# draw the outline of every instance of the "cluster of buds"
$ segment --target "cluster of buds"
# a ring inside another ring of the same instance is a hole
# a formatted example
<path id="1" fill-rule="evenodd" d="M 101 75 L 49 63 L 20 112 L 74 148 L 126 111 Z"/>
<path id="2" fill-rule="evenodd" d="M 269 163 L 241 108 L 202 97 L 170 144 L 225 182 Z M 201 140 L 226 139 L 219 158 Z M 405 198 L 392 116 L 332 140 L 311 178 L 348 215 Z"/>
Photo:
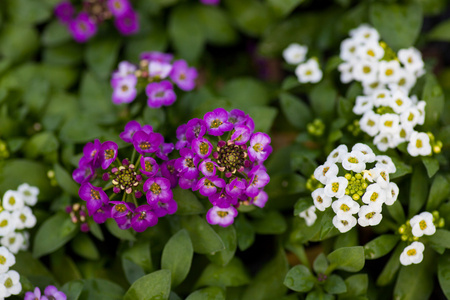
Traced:
<path id="1" fill-rule="evenodd" d="M 112 74 L 111 84 L 113 90 L 112 100 L 114 104 L 129 103 L 136 99 L 138 87 L 145 88 L 148 106 L 152 108 L 158 108 L 162 106 L 171 106 L 176 100 L 176 94 L 174 91 L 174 84 L 184 91 L 189 91 L 195 88 L 195 81 L 198 75 L 196 69 L 190 66 L 183 60 L 177 60 L 172 62 L 174 55 L 158 52 L 145 52 L 141 54 L 139 64 L 135 65 L 126 61 L 119 63 L 118 69 Z"/>
<path id="2" fill-rule="evenodd" d="M 113 218 L 121 229 L 133 228 L 137 233 L 157 224 L 159 217 L 174 213 L 177 209 L 177 204 L 173 198 L 171 181 L 165 175 L 170 173 L 168 163 L 168 154 L 174 149 L 174 145 L 170 143 L 165 143 L 162 135 L 153 131 L 150 125 L 141 126 L 137 121 L 130 121 L 125 127 L 125 131 L 120 134 L 120 138 L 134 148 L 131 159 L 126 158 L 121 160 L 118 157 L 118 147 L 116 143 L 109 141 L 102 143 L 96 139 L 93 143 L 86 144 L 83 150 L 84 155 L 79 162 L 79 166 L 73 173 L 73 179 L 80 184 L 79 195 L 82 200 L 86 201 L 86 207 L 89 214 L 98 223 L 103 223 L 109 218 Z M 146 201 L 139 205 L 138 200 L 145 195 Z M 122 195 L 122 201 L 112 201 L 118 195 Z M 112 188 L 112 194 L 107 196 L 106 191 Z M 139 152 L 139 157 L 134 161 L 135 154 Z M 158 163 L 155 159 L 160 159 L 163 163 Z"/>
<path id="3" fill-rule="evenodd" d="M 128 35 L 136 33 L 139 29 L 138 16 L 128 0 L 84 0 L 82 3 L 82 9 L 75 17 L 75 8 L 70 1 L 64 0 L 55 7 L 55 14 L 60 21 L 62 23 L 67 26 L 67 27 L 76 42 L 82 43 L 85 42 L 95 35 L 97 31 L 98 25 L 106 20 L 114 18 L 114 25 L 121 34 Z"/>
<path id="4" fill-rule="evenodd" d="M 87 215 L 86 206 L 83 204 L 76 203 L 74 204 L 66 207 L 66 211 L 69 215 L 72 222 L 72 223 L 76 224 L 79 223 L 80 225 L 80 230 L 83 232 L 87 232 L 90 230 L 89 226 L 87 222 Z"/>
<path id="5" fill-rule="evenodd" d="M 263 189 L 270 179 L 263 164 L 273 150 L 270 145 L 271 139 L 267 134 L 259 132 L 254 133 L 254 121 L 242 111 L 235 109 L 229 112 L 222 108 L 218 108 L 205 114 L 203 119 L 194 118 L 186 124 L 181 125 L 177 130 L 177 139 L 176 148 L 180 153 L 181 157 L 173 162 L 178 176 L 178 183 L 181 188 L 186 189 L 198 190 L 200 194 L 207 197 L 213 206 L 207 213 L 207 221 L 211 224 L 217 224 L 224 227 L 231 225 L 237 215 L 236 208 L 242 205 L 255 205 L 263 208 L 268 198 Z"/>

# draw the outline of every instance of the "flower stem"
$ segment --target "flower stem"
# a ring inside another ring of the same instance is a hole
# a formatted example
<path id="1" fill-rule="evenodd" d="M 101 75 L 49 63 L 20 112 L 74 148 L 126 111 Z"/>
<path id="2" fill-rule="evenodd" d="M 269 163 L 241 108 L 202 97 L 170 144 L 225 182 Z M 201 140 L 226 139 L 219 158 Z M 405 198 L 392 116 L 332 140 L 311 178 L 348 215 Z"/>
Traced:
<path id="1" fill-rule="evenodd" d="M 129 161 L 133 162 L 137 151 L 136 150 L 134 147 L 133 152 L 131 158 L 131 160 Z"/>
<path id="2" fill-rule="evenodd" d="M 137 200 L 134 194 L 132 194 L 132 198 L 134 202 L 134 203 L 136 206 L 137 208 L 139 206 L 137 202 Z"/>

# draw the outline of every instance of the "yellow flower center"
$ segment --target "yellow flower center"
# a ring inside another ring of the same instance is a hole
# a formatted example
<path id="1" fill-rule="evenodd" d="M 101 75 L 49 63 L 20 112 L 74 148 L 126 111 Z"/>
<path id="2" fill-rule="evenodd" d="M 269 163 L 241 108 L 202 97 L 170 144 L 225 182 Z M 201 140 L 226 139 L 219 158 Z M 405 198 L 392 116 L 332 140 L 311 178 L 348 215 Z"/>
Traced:
<path id="1" fill-rule="evenodd" d="M 419 226 L 421 230 L 425 230 L 427 228 L 427 224 L 425 220 L 421 220 L 419 223 Z"/>
<path id="2" fill-rule="evenodd" d="M 415 249 L 411 249 L 407 251 L 407 255 L 409 256 L 413 256 L 417 254 L 417 251 Z"/>
<path id="3" fill-rule="evenodd" d="M 342 204 L 340 207 L 341 210 L 345 212 L 348 212 L 350 209 L 350 207 L 345 204 Z"/>
<path id="4" fill-rule="evenodd" d="M 373 192 L 370 198 L 370 201 L 375 202 L 378 198 L 379 194 L 377 192 Z"/>
<path id="5" fill-rule="evenodd" d="M 331 188 L 334 193 L 337 193 L 339 189 L 339 184 L 338 182 L 334 182 L 333 181 L 332 186 Z"/>
<path id="6" fill-rule="evenodd" d="M 226 211 L 219 211 L 218 210 L 217 215 L 222 218 L 226 217 L 229 213 Z"/>
<path id="7" fill-rule="evenodd" d="M 159 186 L 156 182 L 152 184 L 150 188 L 150 191 L 156 195 L 160 194 L 161 193 L 161 189 L 160 184 Z"/>
<path id="8" fill-rule="evenodd" d="M 422 148 L 423 147 L 423 143 L 422 142 L 419 138 L 416 142 L 416 148 Z"/>
<path id="9" fill-rule="evenodd" d="M 394 73 L 392 69 L 388 69 L 385 71 L 385 75 L 387 76 L 390 76 Z"/>

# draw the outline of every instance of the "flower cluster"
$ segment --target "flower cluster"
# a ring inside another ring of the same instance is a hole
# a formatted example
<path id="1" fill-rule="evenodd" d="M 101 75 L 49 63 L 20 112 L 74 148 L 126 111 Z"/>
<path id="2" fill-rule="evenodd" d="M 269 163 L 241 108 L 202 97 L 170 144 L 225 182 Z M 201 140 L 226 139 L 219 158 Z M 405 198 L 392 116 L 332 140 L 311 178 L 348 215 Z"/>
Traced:
<path id="1" fill-rule="evenodd" d="M 147 103 L 150 108 L 158 108 L 162 106 L 171 106 L 176 100 L 176 94 L 174 91 L 174 84 L 184 91 L 189 91 L 195 88 L 195 81 L 198 75 L 196 68 L 188 66 L 187 62 L 181 59 L 173 61 L 173 55 L 159 52 L 145 52 L 141 54 L 138 66 L 126 61 L 119 63 L 118 69 L 112 74 L 111 84 L 113 91 L 112 100 L 114 104 L 129 103 L 133 101 L 137 95 L 137 86 L 142 86 L 145 90 L 147 97 Z"/>
<path id="2" fill-rule="evenodd" d="M 4 246 L 0 246 L 0 299 L 6 298 L 12 295 L 17 295 L 21 292 L 22 288 L 20 281 L 20 276 L 18 272 L 13 270 L 8 269 L 15 264 L 16 260 L 14 255 Z"/>
<path id="3" fill-rule="evenodd" d="M 213 206 L 207 213 L 207 221 L 211 224 L 217 224 L 224 227 L 231 225 L 237 215 L 236 208 L 240 205 L 255 205 L 263 208 L 269 196 L 262 190 L 270 179 L 263 164 L 272 151 L 271 140 L 267 134 L 259 132 L 254 133 L 254 121 L 241 110 L 235 109 L 229 112 L 222 108 L 218 108 L 205 114 L 203 119 L 196 118 L 192 119 L 186 124 L 181 125 L 177 130 L 177 139 L 176 148 L 180 153 L 180 157 L 174 163 L 175 169 L 178 173 L 180 188 L 198 190 L 200 194 L 207 197 Z"/>
<path id="4" fill-rule="evenodd" d="M 67 26 L 67 27 L 76 42 L 82 43 L 85 42 L 95 35 L 100 24 L 106 20 L 114 18 L 114 25 L 121 34 L 128 35 L 136 33 L 139 29 L 138 15 L 133 9 L 129 1 L 127 0 L 83 0 L 81 12 L 75 15 L 75 8 L 70 1 L 64 0 L 55 7 L 55 14 L 61 23 Z"/>
<path id="5" fill-rule="evenodd" d="M 371 149 L 371 148 L 364 144 L 359 143 L 354 145 L 350 153 L 345 145 L 341 145 L 331 152 L 325 163 L 317 168 L 314 173 L 315 178 L 325 186 L 318 188 L 311 194 L 316 208 L 321 211 L 331 206 L 336 215 L 333 219 L 334 226 L 341 232 L 346 232 L 353 228 L 357 223 L 362 226 L 374 226 L 380 223 L 382 218 L 382 204 L 391 205 L 396 201 L 399 190 L 397 185 L 389 180 L 389 174 L 394 173 L 396 168 L 391 159 L 387 156 L 376 156 Z M 358 221 L 353 215 L 358 214 Z M 336 198 L 335 202 L 332 198 Z"/>
<path id="6" fill-rule="evenodd" d="M 95 222 L 102 223 L 112 217 L 121 229 L 133 228 L 137 233 L 157 224 L 159 218 L 169 214 L 173 214 L 177 209 L 177 204 L 173 198 L 171 182 L 168 178 L 173 170 L 167 161 L 169 153 L 174 149 L 174 145 L 170 143 L 164 143 L 164 137 L 158 133 L 149 125 L 141 126 L 137 121 L 130 121 L 120 135 L 121 139 L 133 146 L 133 154 L 130 160 L 128 158 L 120 160 L 118 156 L 118 147 L 116 143 L 109 141 L 102 143 L 96 139 L 93 143 L 86 144 L 83 150 L 83 156 L 79 162 L 79 166 L 73 173 L 73 179 L 80 184 L 79 195 L 82 200 L 86 201 L 86 209 Z M 99 187 L 92 184 L 97 179 L 107 184 L 103 187 Z M 146 200 L 144 204 L 138 205 L 138 199 L 145 195 Z M 122 194 L 122 201 L 113 201 L 113 197 Z M 112 189 L 112 195 L 108 196 L 105 191 Z M 139 157 L 134 161 L 135 153 L 139 153 Z M 162 163 L 157 163 L 156 158 L 162 159 Z"/>
<path id="7" fill-rule="evenodd" d="M 425 247 L 423 243 L 418 241 L 423 235 L 432 236 L 436 231 L 436 227 L 443 227 L 445 222 L 444 219 L 439 217 L 439 212 L 435 211 L 432 213 L 425 211 L 413 217 L 400 227 L 398 231 L 401 235 L 401 240 L 412 243 L 404 249 L 399 258 L 402 265 L 419 264 L 422 260 Z"/>
<path id="8" fill-rule="evenodd" d="M 309 83 L 307 82 L 315 83 L 319 82 L 322 78 L 323 74 L 318 62 L 317 58 L 314 57 L 309 59 L 305 62 L 306 56 L 308 50 L 307 46 L 305 46 L 295 43 L 288 46 L 283 52 L 283 56 L 288 64 L 297 65 L 295 72 L 300 83 Z"/>
<path id="9" fill-rule="evenodd" d="M 55 287 L 56 286 L 50 285 L 46 287 L 44 291 L 44 295 L 41 294 L 41 291 L 37 286 L 34 290 L 34 292 L 26 292 L 25 295 L 24 300 L 67 300 L 67 296 L 61 291 L 57 291 L 59 290 Z"/>
<path id="10" fill-rule="evenodd" d="M 37 197 L 39 193 L 39 189 L 25 183 L 20 185 L 17 190 L 9 190 L 3 195 L 2 202 L 0 209 L 0 236 L 2 237 L 0 240 L 0 244 L 8 248 L 13 253 L 18 253 L 19 250 L 26 250 L 28 247 L 29 234 L 24 229 L 35 227 L 36 219 L 30 207 L 35 205 L 37 201 Z"/>

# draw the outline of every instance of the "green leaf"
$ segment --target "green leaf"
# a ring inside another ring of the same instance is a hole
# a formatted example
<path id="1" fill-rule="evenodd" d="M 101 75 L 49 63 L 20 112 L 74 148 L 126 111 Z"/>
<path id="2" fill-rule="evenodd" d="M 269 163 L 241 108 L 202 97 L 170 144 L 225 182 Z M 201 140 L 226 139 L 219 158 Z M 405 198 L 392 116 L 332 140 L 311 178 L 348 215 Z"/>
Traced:
<path id="1" fill-rule="evenodd" d="M 307 295 L 305 300 L 332 300 L 334 299 L 333 295 L 330 295 L 325 293 L 321 290 L 314 290 Z"/>
<path id="2" fill-rule="evenodd" d="M 51 65 L 66 66 L 73 66 L 78 65 L 82 61 L 83 49 L 80 45 L 71 43 L 67 43 L 59 45 L 50 47 L 44 49 L 43 56 L 43 61 L 47 64 Z"/>
<path id="3" fill-rule="evenodd" d="M 125 292 L 122 287 L 108 280 L 97 278 L 99 279 L 89 279 L 85 280 L 84 288 L 82 294 L 80 295 L 80 299 L 87 300 L 122 300 Z"/>
<path id="4" fill-rule="evenodd" d="M 140 30 L 140 33 L 127 37 L 127 41 L 125 44 L 125 58 L 129 61 L 133 61 L 137 59 L 142 52 L 149 51 L 150 48 L 153 51 L 159 51 L 163 52 L 167 49 L 168 39 L 164 28 L 152 24 L 151 30 L 149 31 Z"/>
<path id="5" fill-rule="evenodd" d="M 250 107 L 252 108 L 248 109 L 248 114 L 254 119 L 255 127 L 255 132 L 269 132 L 276 117 L 278 113 L 277 109 L 273 107 Z"/>
<path id="6" fill-rule="evenodd" d="M 95 38 L 87 44 L 85 53 L 85 58 L 87 65 L 98 77 L 102 79 L 106 79 L 110 77 L 113 69 L 114 69 L 118 54 L 121 40 L 116 37 L 110 37 L 106 38 L 104 37 L 102 38 Z"/>
<path id="7" fill-rule="evenodd" d="M 99 251 L 98 251 L 96 246 L 88 236 L 84 234 L 79 235 L 73 239 L 71 244 L 73 249 L 75 253 L 85 258 L 93 260 L 98 260 L 100 257 Z"/>
<path id="8" fill-rule="evenodd" d="M 435 233 L 431 236 L 427 236 L 426 238 L 430 243 L 432 246 L 436 246 L 446 248 L 450 248 L 450 231 L 443 229 L 437 229 Z"/>
<path id="9" fill-rule="evenodd" d="M 64 249 L 60 249 L 50 254 L 51 270 L 54 275 L 60 283 L 70 282 L 70 281 L 82 279 L 82 275 L 80 271 L 74 261 L 70 256 L 64 254 Z"/>
<path id="10" fill-rule="evenodd" d="M 102 135 L 102 131 L 94 122 L 91 117 L 85 116 L 77 116 L 72 118 L 65 122 L 60 131 L 60 138 L 63 142 L 68 143 L 83 143 L 88 142 L 100 137 Z"/>
<path id="11" fill-rule="evenodd" d="M 399 236 L 397 235 L 384 234 L 376 238 L 364 245 L 365 254 L 365 258 L 370 260 L 371 259 L 376 259 L 385 255 L 391 251 L 395 247 L 399 240 Z"/>
<path id="12" fill-rule="evenodd" d="M 373 2 L 370 7 L 370 21 L 379 32 L 382 40 L 383 39 L 395 52 L 402 48 L 408 48 L 413 46 L 419 34 L 422 24 L 423 17 L 420 5 L 412 3 L 406 5 L 392 4 L 388 4 L 377 2 Z"/>
<path id="13" fill-rule="evenodd" d="M 280 234 L 286 231 L 287 227 L 286 221 L 282 214 L 277 211 L 272 210 L 267 212 L 266 212 L 262 218 L 256 219 L 252 222 L 256 233 L 263 234 Z"/>
<path id="14" fill-rule="evenodd" d="M 394 158 L 392 158 L 394 165 L 395 163 L 396 168 L 396 172 L 390 175 L 390 179 L 393 179 L 398 178 L 404 175 L 408 174 L 412 172 L 412 167 L 406 164 L 401 160 Z"/>
<path id="15" fill-rule="evenodd" d="M 315 274 L 325 273 L 328 267 L 329 266 L 328 261 L 324 253 L 320 253 L 315 259 L 313 263 L 313 270 L 317 273 Z"/>
<path id="16" fill-rule="evenodd" d="M 297 265 L 290 269 L 286 275 L 285 280 L 284 278 L 284 283 L 288 288 L 297 292 L 306 292 L 310 291 L 316 282 L 315 278 L 307 267 L 303 265 Z"/>
<path id="17" fill-rule="evenodd" d="M 204 219 L 197 215 L 191 216 L 183 216 L 181 219 L 181 226 L 187 230 L 191 239 L 193 246 L 195 252 L 202 254 L 213 254 L 224 249 L 225 247 L 223 242 L 220 237 Z"/>
<path id="18" fill-rule="evenodd" d="M 230 80 L 226 83 L 221 90 L 221 96 L 227 98 L 231 103 L 233 108 L 237 108 L 246 111 L 251 108 L 257 106 L 263 106 L 268 104 L 269 100 L 268 91 L 265 85 L 261 82 L 250 77 L 241 77 Z M 255 116 L 251 116 L 255 119 Z"/>
<path id="19" fill-rule="evenodd" d="M 433 74 L 427 73 L 426 78 L 425 85 L 423 89 L 422 99 L 426 102 L 425 111 L 426 116 L 424 126 L 426 128 L 430 128 L 438 122 L 440 115 L 444 110 L 444 100 L 445 102 L 443 91 L 436 78 Z"/>
<path id="20" fill-rule="evenodd" d="M 87 220 L 89 227 L 90 231 L 95 237 L 101 241 L 104 241 L 104 238 L 103 233 L 98 223 L 97 223 L 92 219 L 94 218 L 88 218 Z"/>
<path id="21" fill-rule="evenodd" d="M 419 166 L 414 169 L 411 180 L 410 190 L 409 205 L 409 209 L 408 216 L 411 217 L 417 214 L 425 204 L 427 198 L 429 187 L 429 181 L 426 175 L 425 176 L 424 167 Z"/>
<path id="22" fill-rule="evenodd" d="M 234 225 L 235 225 L 237 233 L 237 238 L 238 246 L 241 251 L 244 251 L 250 247 L 253 243 L 255 239 L 255 231 L 251 223 L 245 218 L 244 214 L 239 214 L 235 221 Z"/>
<path id="23" fill-rule="evenodd" d="M 340 276 L 333 274 L 326 279 L 324 286 L 325 291 L 330 294 L 341 294 L 347 292 L 347 287 L 344 281 Z"/>
<path id="24" fill-rule="evenodd" d="M 60 291 L 65 292 L 63 293 L 67 295 L 67 300 L 78 300 L 84 287 L 84 282 L 81 280 L 76 280 L 68 282 L 61 287 Z"/>
<path id="25" fill-rule="evenodd" d="M 267 0 L 268 6 L 274 11 L 276 15 L 280 17 L 284 17 L 290 14 L 295 8 L 301 4 L 305 0 L 287 0 L 283 1 L 273 0 Z"/>
<path id="26" fill-rule="evenodd" d="M 213 6 L 200 5 L 196 7 L 196 12 L 199 19 L 202 25 L 202 28 L 207 41 L 215 45 L 227 45 L 232 43 L 237 40 L 237 34 L 235 30 L 231 25 L 227 15 L 223 10 L 217 7 Z"/>
<path id="27" fill-rule="evenodd" d="M 59 146 L 59 142 L 52 132 L 43 131 L 34 135 L 25 143 L 24 147 L 24 151 L 28 158 L 36 159 L 40 155 L 44 155 L 49 154 L 56 151 Z"/>
<path id="28" fill-rule="evenodd" d="M 60 248 L 66 243 L 73 238 L 78 231 L 78 224 L 72 223 L 68 214 L 63 212 L 58 212 L 58 213 L 47 219 L 39 228 L 35 236 L 33 247 L 33 257 L 39 257 L 48 254 Z"/>
<path id="29" fill-rule="evenodd" d="M 105 224 L 109 232 L 114 236 L 122 240 L 136 241 L 136 238 L 130 229 L 124 230 L 120 229 L 114 219 L 111 218 L 106 220 Z"/>
<path id="30" fill-rule="evenodd" d="M 193 247 L 188 232 L 184 229 L 179 231 L 171 237 L 164 247 L 162 254 L 161 263 L 161 268 L 171 271 L 171 278 L 172 286 L 174 287 L 180 284 L 186 277 L 190 270 L 193 256 Z"/>
<path id="31" fill-rule="evenodd" d="M 400 263 L 399 259 L 400 255 L 405 247 L 405 243 L 400 243 L 396 248 L 388 261 L 385 265 L 383 269 L 376 282 L 377 285 L 381 286 L 385 286 L 391 283 L 395 277 L 395 276 L 397 272 L 400 267 Z"/>
<path id="32" fill-rule="evenodd" d="M 338 249 L 329 254 L 327 257 L 331 265 L 335 265 L 337 269 L 338 269 L 350 272 L 357 272 L 361 270 L 364 266 L 365 261 L 364 248 L 361 246 L 354 247 L 347 247 Z"/>
<path id="33" fill-rule="evenodd" d="M 168 270 L 160 270 L 142 277 L 132 284 L 126 293 L 123 299 L 126 300 L 134 300 L 138 299 L 142 300 L 161 299 L 168 299 L 169 297 L 171 285 L 171 272 Z"/>
<path id="34" fill-rule="evenodd" d="M 366 295 L 369 283 L 368 275 L 366 274 L 358 274 L 348 277 L 345 281 L 345 283 L 347 288 L 347 292 L 343 294 L 339 295 L 339 300 L 348 299 L 350 300 L 357 299 L 358 296 L 364 296 Z M 363 298 L 361 299 L 365 299 L 367 298 Z"/>
<path id="35" fill-rule="evenodd" d="M 421 159 L 423 163 L 426 168 L 429 179 L 430 178 L 439 170 L 439 163 L 437 159 L 433 157 L 421 157 Z"/>
<path id="36" fill-rule="evenodd" d="M 280 93 L 280 99 L 281 107 L 285 116 L 292 126 L 298 129 L 305 129 L 307 124 L 312 121 L 312 115 L 310 110 L 308 106 L 300 99 L 291 94 L 287 93 Z"/>
<path id="37" fill-rule="evenodd" d="M 403 207 L 400 202 L 401 201 L 396 201 L 391 205 L 386 207 L 389 213 L 399 225 L 405 222 L 405 214 L 403 208 Z"/>
<path id="38" fill-rule="evenodd" d="M 17 0 L 7 0 L 7 11 L 9 18 L 12 23 L 23 24 L 31 24 L 40 23 L 48 19 L 52 14 L 52 7 L 49 5 L 41 1 Z"/>
<path id="39" fill-rule="evenodd" d="M 24 60 L 32 55 L 38 49 L 39 45 L 39 36 L 37 30 L 24 24 L 9 24 L 2 26 L 0 33 L 0 54 L 2 54 L 4 59 L 10 59 L 16 61 Z"/>
<path id="40" fill-rule="evenodd" d="M 431 186 L 430 191 L 427 202 L 426 209 L 428 211 L 432 211 L 437 209 L 445 199 L 449 196 L 450 192 L 450 185 L 449 180 L 445 177 L 439 174 L 435 178 Z"/>
<path id="41" fill-rule="evenodd" d="M 223 290 L 219 287 L 208 287 L 197 291 L 195 291 L 189 295 L 186 299 L 187 300 L 225 300 L 225 295 Z"/>
<path id="42" fill-rule="evenodd" d="M 178 207 L 176 214 L 183 215 L 188 215 L 199 214 L 205 212 L 205 208 L 195 195 L 194 193 L 189 190 L 182 189 L 179 187 L 177 187 L 171 191 L 173 191 L 173 198 L 176 200 Z"/>
<path id="43" fill-rule="evenodd" d="M 450 298 L 450 253 L 448 252 L 447 252 L 443 254 L 445 255 L 441 255 L 438 260 L 438 264 L 437 268 L 438 278 L 440 286 L 443 292 L 447 298 Z"/>
<path id="44" fill-rule="evenodd" d="M 245 267 L 239 258 L 235 257 L 225 266 L 220 266 L 213 263 L 209 264 L 203 271 L 198 280 L 195 286 L 197 287 L 206 286 L 210 286 L 233 287 L 245 285 L 250 282 L 250 278 L 246 271 Z"/>
<path id="45" fill-rule="evenodd" d="M 58 183 L 64 191 L 65 191 L 73 196 L 78 197 L 78 193 L 79 187 L 78 185 L 69 174 L 65 169 L 58 164 L 54 164 L 53 166 L 55 173 L 55 178 Z"/>
<path id="46" fill-rule="evenodd" d="M 123 271 L 124 271 L 125 276 L 130 284 L 132 284 L 138 280 L 140 278 L 146 275 L 146 274 L 142 267 L 140 266 L 134 262 L 126 258 L 122 257 L 121 259 Z"/>
<path id="47" fill-rule="evenodd" d="M 48 101 L 50 93 L 50 82 L 41 77 L 37 77 L 32 79 L 29 84 L 28 88 L 24 92 L 24 102 L 29 110 L 34 114 L 41 114 L 44 107 Z"/>
<path id="48" fill-rule="evenodd" d="M 213 228 L 220 237 L 223 242 L 226 248 L 218 252 L 213 255 L 207 255 L 209 260 L 221 266 L 226 266 L 230 261 L 233 257 L 236 251 L 237 245 L 237 236 L 235 226 L 221 227 L 216 226 Z"/>
<path id="49" fill-rule="evenodd" d="M 43 45 L 48 47 L 49 46 L 55 46 L 65 42 L 71 40 L 71 36 L 69 32 L 66 27 L 61 24 L 58 20 L 54 20 L 46 25 L 41 36 L 41 40 Z"/>
<path id="50" fill-rule="evenodd" d="M 20 251 L 15 255 L 16 263 L 10 268 L 18 272 L 21 276 L 26 277 L 33 283 L 36 285 L 42 283 L 47 285 L 56 283 L 54 276 L 40 260 L 33 257 L 31 253 L 27 251 Z"/>
<path id="51" fill-rule="evenodd" d="M 134 243 L 131 247 L 123 251 L 122 257 L 131 261 L 140 266 L 147 273 L 153 270 L 153 266 L 151 256 L 150 241 L 143 241 Z"/>
<path id="52" fill-rule="evenodd" d="M 432 29 L 429 32 L 427 36 L 429 40 L 446 41 L 450 41 L 450 20 L 445 20 L 438 24 Z"/>
<path id="53" fill-rule="evenodd" d="M 330 80 L 323 80 L 323 81 L 314 86 L 310 94 L 311 105 L 315 115 L 321 118 L 325 122 L 331 121 L 336 109 L 337 97 L 337 93 Z"/>

